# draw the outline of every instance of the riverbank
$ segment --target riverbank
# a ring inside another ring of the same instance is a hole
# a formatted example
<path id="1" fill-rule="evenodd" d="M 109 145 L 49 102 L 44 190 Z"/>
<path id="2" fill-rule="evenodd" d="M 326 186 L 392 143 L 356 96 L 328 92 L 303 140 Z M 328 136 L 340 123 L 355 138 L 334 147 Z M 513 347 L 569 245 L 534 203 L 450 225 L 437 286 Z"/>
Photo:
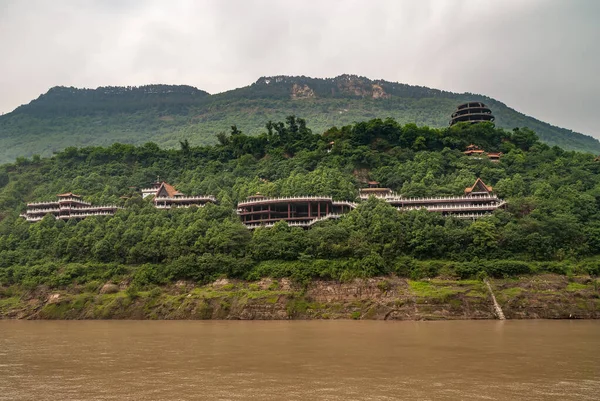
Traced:
<path id="1" fill-rule="evenodd" d="M 238 319 L 247 320 L 322 319 L 422 320 L 497 319 L 501 315 L 494 305 L 492 292 L 506 319 L 600 319 L 600 285 L 597 280 L 586 276 L 567 277 L 560 275 L 546 274 L 509 279 L 489 279 L 490 288 L 481 280 L 452 280 L 436 279 L 416 281 L 395 277 L 380 277 L 343 283 L 331 281 L 313 281 L 306 286 L 297 285 L 286 279 L 264 279 L 257 282 L 222 280 L 203 286 L 183 281 L 145 291 L 135 291 L 126 281 L 118 284 L 107 283 L 95 288 L 88 286 L 73 286 L 59 290 L 43 287 L 27 290 L 18 286 L 0 288 L 0 318 L 7 319 Z"/>

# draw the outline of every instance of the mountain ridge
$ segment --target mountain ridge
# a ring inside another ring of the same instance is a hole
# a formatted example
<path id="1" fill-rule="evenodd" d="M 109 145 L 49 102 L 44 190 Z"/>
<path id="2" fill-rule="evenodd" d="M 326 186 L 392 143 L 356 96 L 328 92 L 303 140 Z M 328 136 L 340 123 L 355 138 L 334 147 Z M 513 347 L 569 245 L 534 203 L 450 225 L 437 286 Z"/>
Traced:
<path id="1" fill-rule="evenodd" d="M 102 86 L 95 89 L 67 87 L 54 87 L 30 102 L 0 117 L 0 162 L 11 162 L 20 157 L 30 157 L 36 154 L 48 156 L 69 146 L 107 146 L 115 142 L 140 144 L 152 141 L 163 147 L 177 147 L 180 141 L 187 139 L 194 145 L 213 144 L 219 132 L 228 131 L 232 125 L 251 135 L 263 132 L 266 122 L 282 120 L 292 114 L 306 119 L 310 128 L 319 133 L 332 126 L 341 126 L 373 118 L 392 118 L 403 124 L 413 123 L 439 128 L 447 126 L 451 114 L 458 104 L 468 101 L 482 101 L 489 106 L 496 117 L 496 125 L 502 128 L 528 127 L 537 132 L 543 142 L 570 150 L 600 153 L 600 142 L 593 137 L 555 126 L 518 112 L 505 104 L 488 96 L 470 93 L 458 93 L 347 74 L 331 78 L 318 78 L 280 75 L 260 77 L 250 85 L 215 94 L 187 85 Z"/>

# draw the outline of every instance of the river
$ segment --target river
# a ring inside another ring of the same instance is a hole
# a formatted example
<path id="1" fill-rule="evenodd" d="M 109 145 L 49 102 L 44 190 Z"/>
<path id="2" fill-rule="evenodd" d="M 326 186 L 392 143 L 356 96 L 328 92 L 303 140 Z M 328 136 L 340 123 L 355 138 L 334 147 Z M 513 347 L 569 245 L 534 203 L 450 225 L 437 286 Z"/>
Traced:
<path id="1" fill-rule="evenodd" d="M 329 321 L 0 321 L 0 400 L 373 400 L 515 400 L 591 400 L 600 398 L 600 321 L 532 321 L 457 321 L 433 322 Z"/>

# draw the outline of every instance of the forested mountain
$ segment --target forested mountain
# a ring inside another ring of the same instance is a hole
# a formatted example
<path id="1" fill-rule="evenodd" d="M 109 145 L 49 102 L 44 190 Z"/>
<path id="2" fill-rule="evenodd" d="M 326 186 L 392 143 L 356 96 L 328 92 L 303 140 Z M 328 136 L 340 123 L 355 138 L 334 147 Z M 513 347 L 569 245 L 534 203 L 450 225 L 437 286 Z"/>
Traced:
<path id="1" fill-rule="evenodd" d="M 429 88 L 369 79 L 350 75 L 344 75 L 330 79 L 320 79 L 305 77 L 264 77 L 249 86 L 213 95 L 189 86 L 153 85 L 138 87 L 101 87 L 95 90 L 57 87 L 28 104 L 0 117 L 0 162 L 11 162 L 21 156 L 30 157 L 36 154 L 48 156 L 69 146 L 109 145 L 116 142 L 139 145 L 151 141 L 165 148 L 177 148 L 179 141 L 187 140 L 193 145 L 215 144 L 217 133 L 227 131 L 234 122 L 243 133 L 258 136 L 267 121 L 279 121 L 292 114 L 304 116 L 313 132 L 321 133 L 331 126 L 341 126 L 373 118 L 393 118 L 401 124 L 413 123 L 433 127 L 446 127 L 451 114 L 459 103 L 472 100 L 481 100 L 491 108 L 496 117 L 497 126 L 503 128 L 528 127 L 536 131 L 543 142 L 573 150 L 600 153 L 600 142 L 591 137 L 553 126 L 522 114 L 491 98 L 468 93 L 458 94 Z"/>
<path id="2" fill-rule="evenodd" d="M 110 280 L 118 283 L 126 274 L 132 281 L 131 288 L 142 289 L 180 279 L 207 282 L 223 276 L 233 278 L 290 277 L 300 282 L 320 277 L 341 280 L 393 273 L 414 278 L 442 276 L 464 278 L 486 275 L 501 277 L 544 272 L 599 275 L 600 269 L 600 165 L 591 154 L 568 151 L 541 143 L 531 129 L 505 131 L 487 123 L 436 129 L 378 119 L 326 130 L 323 135 L 312 133 L 304 120 L 289 116 L 285 122 L 268 124 L 263 134 L 248 137 L 234 127 L 229 134 L 220 134 L 216 145 L 195 147 L 183 141 L 177 149 L 162 149 L 152 142 L 141 146 L 115 144 L 109 147 L 68 148 L 51 158 L 22 159 L 0 167 L 0 286 L 21 285 L 32 289 L 41 284 L 57 287 Z M 272 228 L 246 229 L 235 212 L 236 203 L 257 192 L 271 196 L 329 195 L 336 199 L 353 200 L 368 180 L 375 180 L 406 196 L 459 195 L 480 176 L 509 206 L 474 222 L 422 210 L 403 212 L 373 197 L 336 221 L 323 221 L 306 230 L 279 222 Z M 115 203 L 125 207 L 113 217 L 97 216 L 64 222 L 49 215 L 36 224 L 19 217 L 28 201 L 46 200 L 70 190 L 95 203 Z M 219 204 L 168 210 L 155 209 L 149 199 L 142 199 L 136 188 L 147 186 L 159 175 L 188 195 L 214 194 Z M 462 149 L 470 143 L 505 154 L 498 163 L 463 155 Z"/>

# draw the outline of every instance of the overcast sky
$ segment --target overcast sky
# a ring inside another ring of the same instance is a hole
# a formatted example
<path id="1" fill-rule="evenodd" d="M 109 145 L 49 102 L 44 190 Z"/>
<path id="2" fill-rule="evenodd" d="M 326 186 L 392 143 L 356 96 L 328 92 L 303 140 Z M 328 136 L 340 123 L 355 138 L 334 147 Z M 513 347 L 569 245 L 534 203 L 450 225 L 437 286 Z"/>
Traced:
<path id="1" fill-rule="evenodd" d="M 346 73 L 460 92 L 480 93 L 493 97 L 520 111 L 550 123 L 600 137 L 600 0 L 345 0 L 256 0 L 0 0 L 0 112 L 8 112 L 58 85 L 88 87 L 158 83 L 188 84 L 213 93 L 248 85 L 263 75 L 303 75 L 315 77 L 331 77 Z"/>

